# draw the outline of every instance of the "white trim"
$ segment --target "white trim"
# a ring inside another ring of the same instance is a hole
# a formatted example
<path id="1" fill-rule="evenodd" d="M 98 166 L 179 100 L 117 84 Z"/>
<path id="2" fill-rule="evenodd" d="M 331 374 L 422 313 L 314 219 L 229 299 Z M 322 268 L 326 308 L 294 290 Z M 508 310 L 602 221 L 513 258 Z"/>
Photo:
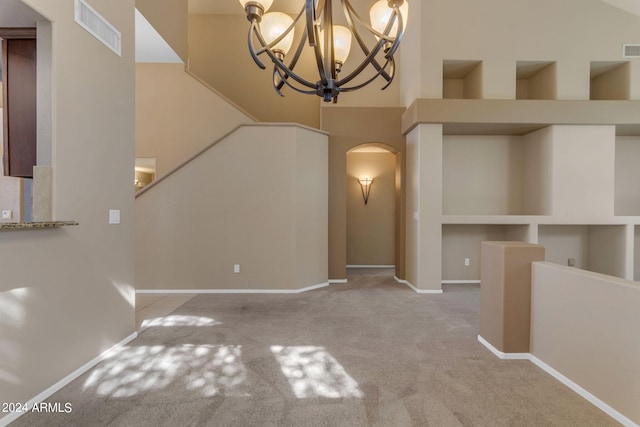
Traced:
<path id="1" fill-rule="evenodd" d="M 399 283 L 404 284 L 411 288 L 411 289 L 417 293 L 422 294 L 441 294 L 444 292 L 441 290 L 427 290 L 419 289 L 409 282 L 409 281 L 401 279 L 394 275 L 394 279 Z"/>
<path id="2" fill-rule="evenodd" d="M 395 265 L 346 265 L 346 268 L 382 268 L 380 269 L 385 268 L 383 269 L 390 268 L 395 268 Z"/>
<path id="3" fill-rule="evenodd" d="M 505 360 L 530 360 L 530 353 L 506 353 L 500 351 L 482 337 L 479 334 L 477 337 L 478 341 L 499 358 Z"/>
<path id="4" fill-rule="evenodd" d="M 536 365 L 565 385 L 607 414 L 626 427 L 639 427 L 640 425 L 631 420 L 577 384 L 535 356 L 530 354 L 529 360 Z"/>
<path id="5" fill-rule="evenodd" d="M 112 356 L 117 351 L 137 337 L 137 332 L 135 332 L 114 345 L 93 359 L 83 365 L 25 403 L 28 408 L 32 408 L 36 404 L 42 402 L 52 395 L 102 361 Z M 14 421 L 27 412 L 15 412 L 0 418 L 0 427 L 3 427 Z"/>
<path id="6" fill-rule="evenodd" d="M 640 425 L 631 420 L 618 411 L 565 376 L 532 354 L 530 353 L 505 353 L 500 351 L 479 335 L 477 340 L 495 355 L 501 359 L 520 360 L 529 360 L 550 375 L 578 394 L 586 400 L 626 427 L 640 427 Z"/>
<path id="7" fill-rule="evenodd" d="M 198 294 L 291 294 L 300 293 L 328 286 L 329 286 L 329 281 L 299 289 L 230 289 L 160 289 L 137 289 L 136 294 Z"/>
<path id="8" fill-rule="evenodd" d="M 348 279 L 344 278 L 346 279 L 329 279 L 328 283 L 331 284 L 337 284 L 348 283 Z"/>
<path id="9" fill-rule="evenodd" d="M 442 280 L 441 283 L 444 284 L 479 284 L 482 282 L 479 280 Z"/>

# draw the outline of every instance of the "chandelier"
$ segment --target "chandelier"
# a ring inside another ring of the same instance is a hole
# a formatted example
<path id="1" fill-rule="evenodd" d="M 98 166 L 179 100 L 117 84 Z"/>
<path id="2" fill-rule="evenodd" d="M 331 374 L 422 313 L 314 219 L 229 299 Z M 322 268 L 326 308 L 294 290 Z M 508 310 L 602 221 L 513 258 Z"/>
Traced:
<path id="1" fill-rule="evenodd" d="M 400 45 L 408 14 L 408 3 L 404 0 L 379 0 L 370 8 L 370 23 L 362 19 L 347 0 L 340 0 L 347 27 L 334 24 L 332 0 L 304 0 L 304 5 L 295 18 L 280 12 L 267 12 L 274 0 L 239 0 L 245 11 L 250 24 L 248 39 L 248 48 L 255 63 L 262 69 L 266 68 L 260 57 L 265 54 L 273 63 L 273 86 L 278 95 L 282 96 L 281 89 L 286 86 L 302 94 L 316 94 L 328 102 L 336 102 L 340 93 L 353 91 L 368 85 L 379 77 L 386 81 L 383 90 L 391 84 L 395 73 L 394 55 Z M 293 71 L 306 45 L 312 48 L 318 72 L 318 79 L 308 80 Z M 360 64 L 344 77 L 338 77 L 351 49 L 352 36 L 364 55 Z M 293 54 L 289 55 L 294 40 L 295 26 L 304 18 L 304 29 L 299 37 Z M 368 74 L 354 81 L 366 69 Z"/>

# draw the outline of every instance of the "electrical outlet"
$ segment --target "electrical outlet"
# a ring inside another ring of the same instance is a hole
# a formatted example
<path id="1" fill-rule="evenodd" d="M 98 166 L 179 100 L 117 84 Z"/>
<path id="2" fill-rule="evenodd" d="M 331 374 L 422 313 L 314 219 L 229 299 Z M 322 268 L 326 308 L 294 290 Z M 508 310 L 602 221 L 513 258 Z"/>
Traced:
<path id="1" fill-rule="evenodd" d="M 12 219 L 12 211 L 10 210 L 2 210 L 1 215 L 1 219 Z"/>
<path id="2" fill-rule="evenodd" d="M 120 224 L 120 210 L 114 209 L 110 209 L 109 212 L 109 224 Z"/>
<path id="3" fill-rule="evenodd" d="M 234 273 L 240 273 L 240 264 L 234 264 Z"/>
<path id="4" fill-rule="evenodd" d="M 466 266 L 470 266 L 470 258 L 465 258 L 464 261 L 464 265 Z"/>

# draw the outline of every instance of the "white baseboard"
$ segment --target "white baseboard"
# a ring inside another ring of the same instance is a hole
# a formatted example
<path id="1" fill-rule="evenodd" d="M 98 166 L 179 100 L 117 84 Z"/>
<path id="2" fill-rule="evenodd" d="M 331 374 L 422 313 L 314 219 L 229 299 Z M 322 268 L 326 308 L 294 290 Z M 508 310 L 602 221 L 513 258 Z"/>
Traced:
<path id="1" fill-rule="evenodd" d="M 607 414 L 626 427 L 640 427 L 640 425 L 631 420 L 577 384 L 535 356 L 530 354 L 529 360 L 536 365 L 565 385 Z"/>
<path id="2" fill-rule="evenodd" d="M 479 335 L 477 340 L 495 355 L 501 359 L 512 359 L 529 360 L 550 375 L 562 383 L 614 419 L 626 427 L 640 427 L 640 425 L 631 420 L 594 395 L 589 392 L 535 356 L 530 353 L 507 353 L 501 352 Z"/>
<path id="3" fill-rule="evenodd" d="M 500 351 L 482 337 L 479 334 L 477 337 L 478 341 L 482 344 L 495 355 L 500 359 L 509 360 L 530 360 L 530 353 L 505 353 Z"/>
<path id="4" fill-rule="evenodd" d="M 442 280 L 441 283 L 444 284 L 479 284 L 482 282 L 479 280 Z"/>
<path id="5" fill-rule="evenodd" d="M 331 284 L 335 284 L 348 283 L 348 279 L 344 278 L 346 279 L 329 279 L 328 283 Z"/>
<path id="6" fill-rule="evenodd" d="M 441 290 L 429 290 L 419 289 L 412 284 L 408 281 L 403 279 L 400 279 L 396 276 L 394 276 L 394 279 L 399 283 L 407 285 L 409 287 L 417 293 L 424 294 L 441 294 L 444 292 Z"/>
<path id="7" fill-rule="evenodd" d="M 330 282 L 329 281 L 314 285 L 299 289 L 217 289 L 157 289 L 153 290 L 147 289 L 137 289 L 136 294 L 198 294 L 292 294 L 304 292 L 328 286 Z"/>
<path id="8" fill-rule="evenodd" d="M 384 269 L 391 268 L 395 268 L 395 265 L 346 265 L 346 268 L 377 268 Z"/>
<path id="9" fill-rule="evenodd" d="M 45 400 L 84 373 L 112 355 L 121 348 L 137 337 L 137 332 L 135 332 L 80 367 L 31 399 L 26 404 L 26 408 L 31 408 L 35 405 Z M 19 413 L 12 413 L 0 419 L 0 427 L 3 427 L 14 421 L 27 412 L 21 412 Z"/>

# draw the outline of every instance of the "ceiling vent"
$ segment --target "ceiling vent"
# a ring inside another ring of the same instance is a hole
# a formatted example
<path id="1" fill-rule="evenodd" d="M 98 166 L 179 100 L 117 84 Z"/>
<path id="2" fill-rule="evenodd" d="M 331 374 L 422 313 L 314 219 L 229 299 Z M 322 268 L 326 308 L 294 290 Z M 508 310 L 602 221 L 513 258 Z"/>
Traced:
<path id="1" fill-rule="evenodd" d="M 640 44 L 624 44 L 623 47 L 623 57 L 626 58 L 640 58 Z"/>
<path id="2" fill-rule="evenodd" d="M 83 0 L 75 0 L 74 15 L 76 22 L 118 55 L 121 56 L 121 33 L 97 12 Z"/>

